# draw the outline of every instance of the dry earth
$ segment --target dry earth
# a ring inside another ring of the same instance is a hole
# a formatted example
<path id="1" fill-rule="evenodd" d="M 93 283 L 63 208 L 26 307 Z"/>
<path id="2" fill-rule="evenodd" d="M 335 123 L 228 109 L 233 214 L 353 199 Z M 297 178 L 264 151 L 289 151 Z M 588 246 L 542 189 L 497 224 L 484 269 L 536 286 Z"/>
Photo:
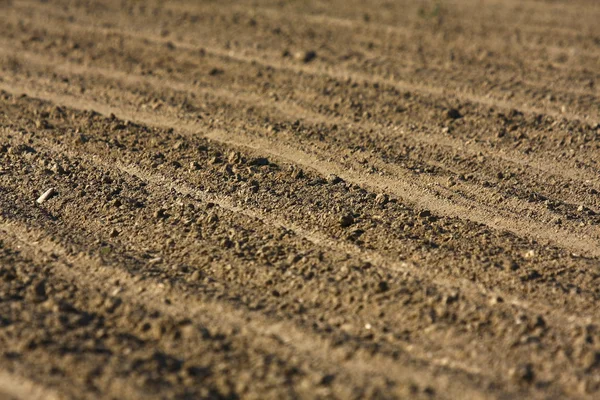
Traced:
<path id="1" fill-rule="evenodd" d="M 336 0 L 282 1 L 0 0 L 0 398 L 17 399 L 109 398 L 423 398 L 427 399 L 600 398 L 600 3 L 596 0 Z M 50 188 L 54 192 L 44 201 L 35 201 Z"/>

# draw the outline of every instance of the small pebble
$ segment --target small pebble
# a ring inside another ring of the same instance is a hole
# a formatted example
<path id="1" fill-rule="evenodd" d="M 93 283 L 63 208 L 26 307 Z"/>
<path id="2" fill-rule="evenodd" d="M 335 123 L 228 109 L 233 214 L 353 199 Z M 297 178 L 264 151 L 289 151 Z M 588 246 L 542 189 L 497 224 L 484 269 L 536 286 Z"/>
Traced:
<path id="1" fill-rule="evenodd" d="M 65 174 L 67 173 L 65 169 L 63 168 L 61 164 L 57 163 L 53 163 L 50 169 L 50 170 L 56 174 Z"/>
<path id="2" fill-rule="evenodd" d="M 224 70 L 217 68 L 213 68 L 207 73 L 211 76 L 215 76 L 220 75 L 224 73 Z"/>
<path id="3" fill-rule="evenodd" d="M 526 365 L 521 365 L 517 367 L 510 370 L 511 377 L 517 381 L 521 381 L 527 383 L 531 383 L 535 379 L 535 375 L 532 364 L 524 364 Z"/>
<path id="4" fill-rule="evenodd" d="M 327 179 L 328 183 L 332 184 L 336 184 L 342 182 L 343 180 L 339 177 L 337 175 L 331 174 L 327 176 Z"/>
<path id="5" fill-rule="evenodd" d="M 510 258 L 506 258 L 502 260 L 502 266 L 504 270 L 509 271 L 515 271 L 519 269 L 519 265 L 513 260 Z"/>
<path id="6" fill-rule="evenodd" d="M 164 219 L 168 218 L 168 214 L 167 214 L 165 209 L 158 209 L 160 210 L 156 210 L 153 215 L 155 219 Z"/>
<path id="7" fill-rule="evenodd" d="M 389 197 L 385 194 L 378 194 L 375 199 L 375 202 L 379 205 L 384 205 L 388 203 L 389 201 Z"/>
<path id="8" fill-rule="evenodd" d="M 304 176 L 303 170 L 301 169 L 293 169 L 291 174 L 292 178 L 298 180 L 298 179 L 302 179 Z"/>
<path id="9" fill-rule="evenodd" d="M 157 264 L 161 262 L 162 262 L 162 258 L 161 257 L 158 257 L 154 258 L 148 261 L 148 264 L 151 265 Z"/>
<path id="10" fill-rule="evenodd" d="M 196 270 L 191 275 L 189 280 L 192 281 L 199 281 L 201 278 L 201 274 L 200 272 Z"/>
<path id="11" fill-rule="evenodd" d="M 424 218 L 430 217 L 431 216 L 431 212 L 427 210 L 424 210 L 419 213 L 419 217 Z"/>
<path id="12" fill-rule="evenodd" d="M 55 194 L 55 190 L 54 188 L 50 188 L 39 197 L 36 202 L 39 204 L 41 204 L 47 200 Z"/>
<path id="13" fill-rule="evenodd" d="M 525 258 L 530 259 L 535 257 L 536 255 L 536 254 L 535 250 L 531 250 L 533 249 L 529 250 L 524 254 L 524 256 Z"/>

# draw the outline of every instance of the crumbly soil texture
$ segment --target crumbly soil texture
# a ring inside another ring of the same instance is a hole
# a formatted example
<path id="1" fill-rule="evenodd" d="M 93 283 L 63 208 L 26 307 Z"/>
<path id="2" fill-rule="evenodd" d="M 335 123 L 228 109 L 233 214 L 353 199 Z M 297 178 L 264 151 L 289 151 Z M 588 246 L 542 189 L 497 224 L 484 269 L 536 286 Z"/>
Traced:
<path id="1" fill-rule="evenodd" d="M 145 1 L 129 0 L 0 0 L 0 398 L 15 399 L 252 399 L 421 399 L 600 398 L 600 13 L 598 0 L 295 0 Z"/>

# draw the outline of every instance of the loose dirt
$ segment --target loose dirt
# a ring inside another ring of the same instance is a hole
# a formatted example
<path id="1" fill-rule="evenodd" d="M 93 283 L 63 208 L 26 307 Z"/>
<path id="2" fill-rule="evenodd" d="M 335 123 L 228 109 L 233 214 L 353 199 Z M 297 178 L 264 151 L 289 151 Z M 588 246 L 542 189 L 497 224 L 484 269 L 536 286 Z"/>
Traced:
<path id="1" fill-rule="evenodd" d="M 114 398 L 425 398 L 598 398 L 600 393 L 600 101 L 600 4 L 594 0 L 291 1 L 143 1 L 0 1 L 0 397 L 13 399 Z"/>

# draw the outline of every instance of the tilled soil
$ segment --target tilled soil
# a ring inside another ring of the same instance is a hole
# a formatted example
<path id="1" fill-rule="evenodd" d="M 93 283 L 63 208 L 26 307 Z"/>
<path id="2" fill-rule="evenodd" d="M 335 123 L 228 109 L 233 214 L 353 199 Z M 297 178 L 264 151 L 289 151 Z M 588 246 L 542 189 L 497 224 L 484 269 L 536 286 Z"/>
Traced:
<path id="1" fill-rule="evenodd" d="M 291 1 L 170 1 L 0 0 L 0 399 L 113 398 L 425 398 L 598 398 L 600 394 L 600 85 L 600 4 L 594 0 Z"/>

